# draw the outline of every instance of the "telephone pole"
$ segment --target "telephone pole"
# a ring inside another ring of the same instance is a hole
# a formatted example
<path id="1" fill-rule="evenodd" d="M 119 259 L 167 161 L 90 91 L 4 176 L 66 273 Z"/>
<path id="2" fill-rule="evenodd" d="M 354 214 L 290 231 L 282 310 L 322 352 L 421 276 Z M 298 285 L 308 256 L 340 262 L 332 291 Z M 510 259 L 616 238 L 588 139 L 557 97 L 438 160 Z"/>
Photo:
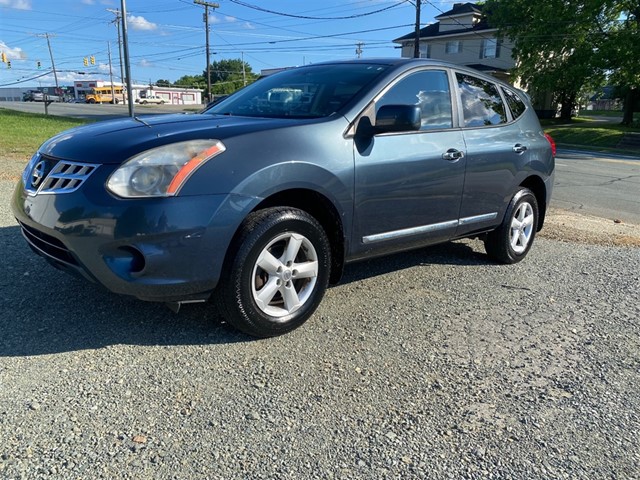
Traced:
<path id="1" fill-rule="evenodd" d="M 110 42 L 106 42 L 108 43 L 108 53 L 109 67 L 109 71 L 111 87 L 111 97 L 113 101 L 114 105 L 116 103 L 116 99 L 114 91 L 113 79 L 112 64 L 111 50 L 110 46 Z"/>
<path id="2" fill-rule="evenodd" d="M 116 9 L 105 9 L 113 14 L 117 17 L 110 23 L 115 23 L 117 27 L 118 45 L 118 49 L 120 69 L 120 75 L 122 86 L 122 102 L 125 103 L 125 92 L 124 85 L 125 81 L 123 63 L 122 45 L 120 28 L 121 26 L 121 17 L 120 10 Z"/>
<path id="3" fill-rule="evenodd" d="M 203 0 L 194 0 L 194 4 L 201 5 L 205 7 L 204 17 L 206 36 L 206 60 L 207 94 L 207 102 L 211 101 L 211 88 L 210 65 L 210 54 L 209 31 L 209 7 L 214 9 L 219 8 L 219 4 L 207 2 Z"/>
<path id="4" fill-rule="evenodd" d="M 133 95 L 132 88 L 129 50 L 128 47 L 127 19 L 126 6 L 126 0 L 121 0 L 122 22 L 122 30 L 123 48 L 125 67 L 127 90 L 128 108 L 130 117 L 134 117 Z"/>
<path id="5" fill-rule="evenodd" d="M 415 30 L 414 49 L 414 58 L 420 58 L 420 33 L 421 11 L 421 0 L 415 0 L 416 12 Z"/>
<path id="6" fill-rule="evenodd" d="M 363 48 L 364 44 L 363 42 L 358 42 L 356 45 L 356 54 L 358 59 L 360 59 L 362 55 L 363 51 L 362 46 Z"/>
<path id="7" fill-rule="evenodd" d="M 42 37 L 46 38 L 49 51 L 52 65 L 56 88 L 56 94 L 59 95 L 60 93 L 59 85 L 54 59 L 50 42 L 50 37 L 55 37 L 55 34 L 43 33 L 45 34 L 38 34 L 35 36 L 43 38 Z"/>

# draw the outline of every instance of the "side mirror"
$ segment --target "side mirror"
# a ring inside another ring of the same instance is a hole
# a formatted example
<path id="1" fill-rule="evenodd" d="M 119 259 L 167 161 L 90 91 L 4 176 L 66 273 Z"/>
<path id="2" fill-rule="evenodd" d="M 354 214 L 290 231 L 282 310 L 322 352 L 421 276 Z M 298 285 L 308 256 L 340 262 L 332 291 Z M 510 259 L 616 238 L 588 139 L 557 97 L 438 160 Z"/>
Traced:
<path id="1" fill-rule="evenodd" d="M 400 132 L 409 131 L 418 131 L 421 127 L 421 111 L 419 107 L 414 105 L 383 105 L 378 111 L 376 115 L 375 128 L 376 133 Z"/>

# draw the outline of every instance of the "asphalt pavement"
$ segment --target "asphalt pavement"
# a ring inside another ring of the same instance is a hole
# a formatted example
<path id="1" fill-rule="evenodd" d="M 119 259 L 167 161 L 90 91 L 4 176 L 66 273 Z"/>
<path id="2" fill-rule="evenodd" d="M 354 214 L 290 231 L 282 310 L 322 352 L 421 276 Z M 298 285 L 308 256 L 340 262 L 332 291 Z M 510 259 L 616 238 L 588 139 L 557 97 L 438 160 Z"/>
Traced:
<path id="1" fill-rule="evenodd" d="M 556 161 L 556 177 L 551 205 L 558 208 L 624 222 L 640 225 L 640 156 L 605 154 L 595 152 L 559 149 Z"/>
<path id="2" fill-rule="evenodd" d="M 129 116 L 128 105 L 122 104 L 113 105 L 109 104 L 95 104 L 54 102 L 47 107 L 49 115 L 64 116 L 93 120 L 98 121 L 121 117 Z M 175 113 L 192 113 L 199 110 L 203 107 L 199 105 L 144 105 L 134 104 L 134 111 L 136 115 L 141 115 Z M 0 102 L 0 108 L 4 108 L 31 113 L 45 113 L 45 107 L 43 102 Z"/>

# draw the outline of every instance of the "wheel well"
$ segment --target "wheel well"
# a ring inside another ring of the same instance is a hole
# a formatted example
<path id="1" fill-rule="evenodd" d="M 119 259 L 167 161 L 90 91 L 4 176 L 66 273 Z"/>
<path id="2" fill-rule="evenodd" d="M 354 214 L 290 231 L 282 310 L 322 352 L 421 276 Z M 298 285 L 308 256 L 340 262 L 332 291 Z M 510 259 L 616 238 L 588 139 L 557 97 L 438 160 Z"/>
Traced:
<path id="1" fill-rule="evenodd" d="M 546 188 L 543 181 L 540 177 L 534 176 L 530 176 L 521 183 L 521 186 L 527 188 L 533 192 L 536 198 L 538 204 L 539 210 L 539 221 L 537 231 L 540 231 L 544 223 L 547 208 L 546 201 Z"/>
<path id="2" fill-rule="evenodd" d="M 328 236 L 331 248 L 332 259 L 330 283 L 335 284 L 339 282 L 342 275 L 344 264 L 344 231 L 340 215 L 331 201 L 320 193 L 314 191 L 302 189 L 293 189 L 277 193 L 265 199 L 255 207 L 253 211 L 279 206 L 287 206 L 302 210 L 313 216 L 322 226 Z"/>

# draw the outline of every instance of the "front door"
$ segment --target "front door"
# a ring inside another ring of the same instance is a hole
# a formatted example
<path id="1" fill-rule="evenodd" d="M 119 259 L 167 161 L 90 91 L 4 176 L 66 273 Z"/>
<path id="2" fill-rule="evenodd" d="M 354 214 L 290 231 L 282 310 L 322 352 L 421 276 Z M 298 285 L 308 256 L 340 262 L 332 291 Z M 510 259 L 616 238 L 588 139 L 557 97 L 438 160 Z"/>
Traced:
<path id="1" fill-rule="evenodd" d="M 421 131 L 381 134 L 363 140 L 355 138 L 355 196 L 354 237 L 352 241 L 352 253 L 355 257 L 377 251 L 390 251 L 412 245 L 433 243 L 453 237 L 456 230 L 463 187 L 466 161 L 464 140 L 461 131 L 453 128 L 454 122 L 449 79 L 446 70 L 430 69 L 409 74 L 392 85 L 375 103 L 376 112 L 382 105 L 417 105 L 422 109 Z"/>

